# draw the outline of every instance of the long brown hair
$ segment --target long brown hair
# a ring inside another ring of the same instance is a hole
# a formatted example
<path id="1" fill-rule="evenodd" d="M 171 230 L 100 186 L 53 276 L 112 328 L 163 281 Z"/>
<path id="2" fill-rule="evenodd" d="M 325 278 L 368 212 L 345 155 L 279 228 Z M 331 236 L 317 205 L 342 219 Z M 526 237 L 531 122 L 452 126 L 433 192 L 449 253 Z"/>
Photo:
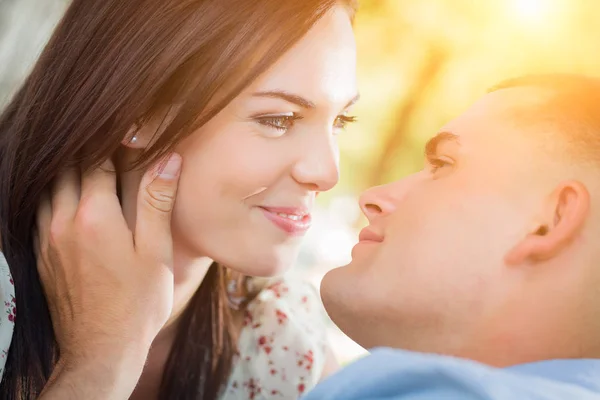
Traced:
<path id="1" fill-rule="evenodd" d="M 31 73 L 0 117 L 0 234 L 4 254 L 9 264 L 15 285 L 18 315 L 0 390 L 0 400 L 36 399 L 53 370 L 59 351 L 56 344 L 46 301 L 40 284 L 32 248 L 32 231 L 40 194 L 49 187 L 59 171 L 66 167 L 77 166 L 85 170 L 96 166 L 116 152 L 131 127 L 177 104 L 177 111 L 160 136 L 144 154 L 136 166 L 144 166 L 165 154 L 180 140 L 210 119 L 304 35 L 318 19 L 341 0 L 73 0 Z M 163 374 L 159 398 L 215 399 L 229 376 L 235 346 L 231 320 L 228 314 L 222 267 L 213 265 L 182 317 L 171 353 Z M 343 0 L 351 16 L 355 6 L 351 0 Z"/>

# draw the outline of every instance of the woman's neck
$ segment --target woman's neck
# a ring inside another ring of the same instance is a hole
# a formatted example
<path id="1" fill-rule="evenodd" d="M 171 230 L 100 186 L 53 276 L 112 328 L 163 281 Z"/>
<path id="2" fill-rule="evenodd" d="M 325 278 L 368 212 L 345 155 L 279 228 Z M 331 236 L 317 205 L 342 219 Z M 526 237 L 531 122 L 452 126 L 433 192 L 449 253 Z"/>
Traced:
<path id="1" fill-rule="evenodd" d="M 171 316 L 154 341 L 145 367 L 138 386 L 130 399 L 152 399 L 157 397 L 163 371 L 177 332 L 179 318 L 200 286 L 213 261 L 207 257 L 199 257 L 192 252 L 183 239 L 173 235 L 173 270 L 174 278 L 173 307 Z M 121 175 L 121 200 L 123 212 L 129 227 L 133 230 L 135 223 L 138 191 L 142 176 L 142 171 L 130 171 Z"/>

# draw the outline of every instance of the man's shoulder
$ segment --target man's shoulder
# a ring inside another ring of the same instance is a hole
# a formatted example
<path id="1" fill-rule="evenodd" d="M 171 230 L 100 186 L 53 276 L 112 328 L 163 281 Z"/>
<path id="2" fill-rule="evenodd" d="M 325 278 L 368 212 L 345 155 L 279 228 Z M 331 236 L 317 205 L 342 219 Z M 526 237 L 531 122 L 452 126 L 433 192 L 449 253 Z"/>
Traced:
<path id="1" fill-rule="evenodd" d="M 472 399 L 494 399 L 555 400 L 567 398 L 575 398 L 583 400 L 599 398 L 600 394 L 568 382 L 560 382 L 529 374 L 522 374 L 515 371 L 494 368 L 472 361 L 450 357 L 388 349 L 376 349 L 368 356 L 348 366 L 319 385 L 304 400 L 354 399 L 409 400 L 442 398 L 467 400 Z"/>

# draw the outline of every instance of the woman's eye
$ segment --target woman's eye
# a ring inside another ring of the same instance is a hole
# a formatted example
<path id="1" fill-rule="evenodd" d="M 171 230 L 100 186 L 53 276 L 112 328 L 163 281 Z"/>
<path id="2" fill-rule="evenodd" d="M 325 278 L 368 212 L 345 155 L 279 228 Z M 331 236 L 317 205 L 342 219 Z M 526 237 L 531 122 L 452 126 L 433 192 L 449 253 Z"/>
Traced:
<path id="1" fill-rule="evenodd" d="M 262 116 L 256 118 L 257 122 L 263 125 L 277 130 L 284 133 L 293 127 L 295 122 L 296 121 L 302 118 L 302 117 L 295 113 L 282 115 Z"/>
<path id="2" fill-rule="evenodd" d="M 339 115 L 334 122 L 334 128 L 337 129 L 342 130 L 346 128 L 348 124 L 355 122 L 356 122 L 357 118 L 353 116 L 341 115 Z"/>

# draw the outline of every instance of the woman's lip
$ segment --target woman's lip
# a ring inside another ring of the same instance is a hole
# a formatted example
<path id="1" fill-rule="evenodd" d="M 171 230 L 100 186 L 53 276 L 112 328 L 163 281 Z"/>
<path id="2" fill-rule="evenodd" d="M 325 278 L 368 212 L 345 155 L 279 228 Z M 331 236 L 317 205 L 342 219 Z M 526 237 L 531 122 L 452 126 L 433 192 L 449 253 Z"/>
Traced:
<path id="1" fill-rule="evenodd" d="M 308 208 L 304 207 L 277 207 L 265 206 L 261 206 L 261 208 L 273 213 L 281 213 L 285 214 L 292 215 L 304 216 L 310 214 L 310 212 Z"/>
<path id="2" fill-rule="evenodd" d="M 312 219 L 310 213 L 298 212 L 298 209 L 283 208 L 259 207 L 267 219 L 273 223 L 277 227 L 286 233 L 292 235 L 303 235 L 310 228 Z M 283 216 L 279 215 L 279 213 L 284 214 L 301 216 L 300 220 L 293 220 Z"/>

